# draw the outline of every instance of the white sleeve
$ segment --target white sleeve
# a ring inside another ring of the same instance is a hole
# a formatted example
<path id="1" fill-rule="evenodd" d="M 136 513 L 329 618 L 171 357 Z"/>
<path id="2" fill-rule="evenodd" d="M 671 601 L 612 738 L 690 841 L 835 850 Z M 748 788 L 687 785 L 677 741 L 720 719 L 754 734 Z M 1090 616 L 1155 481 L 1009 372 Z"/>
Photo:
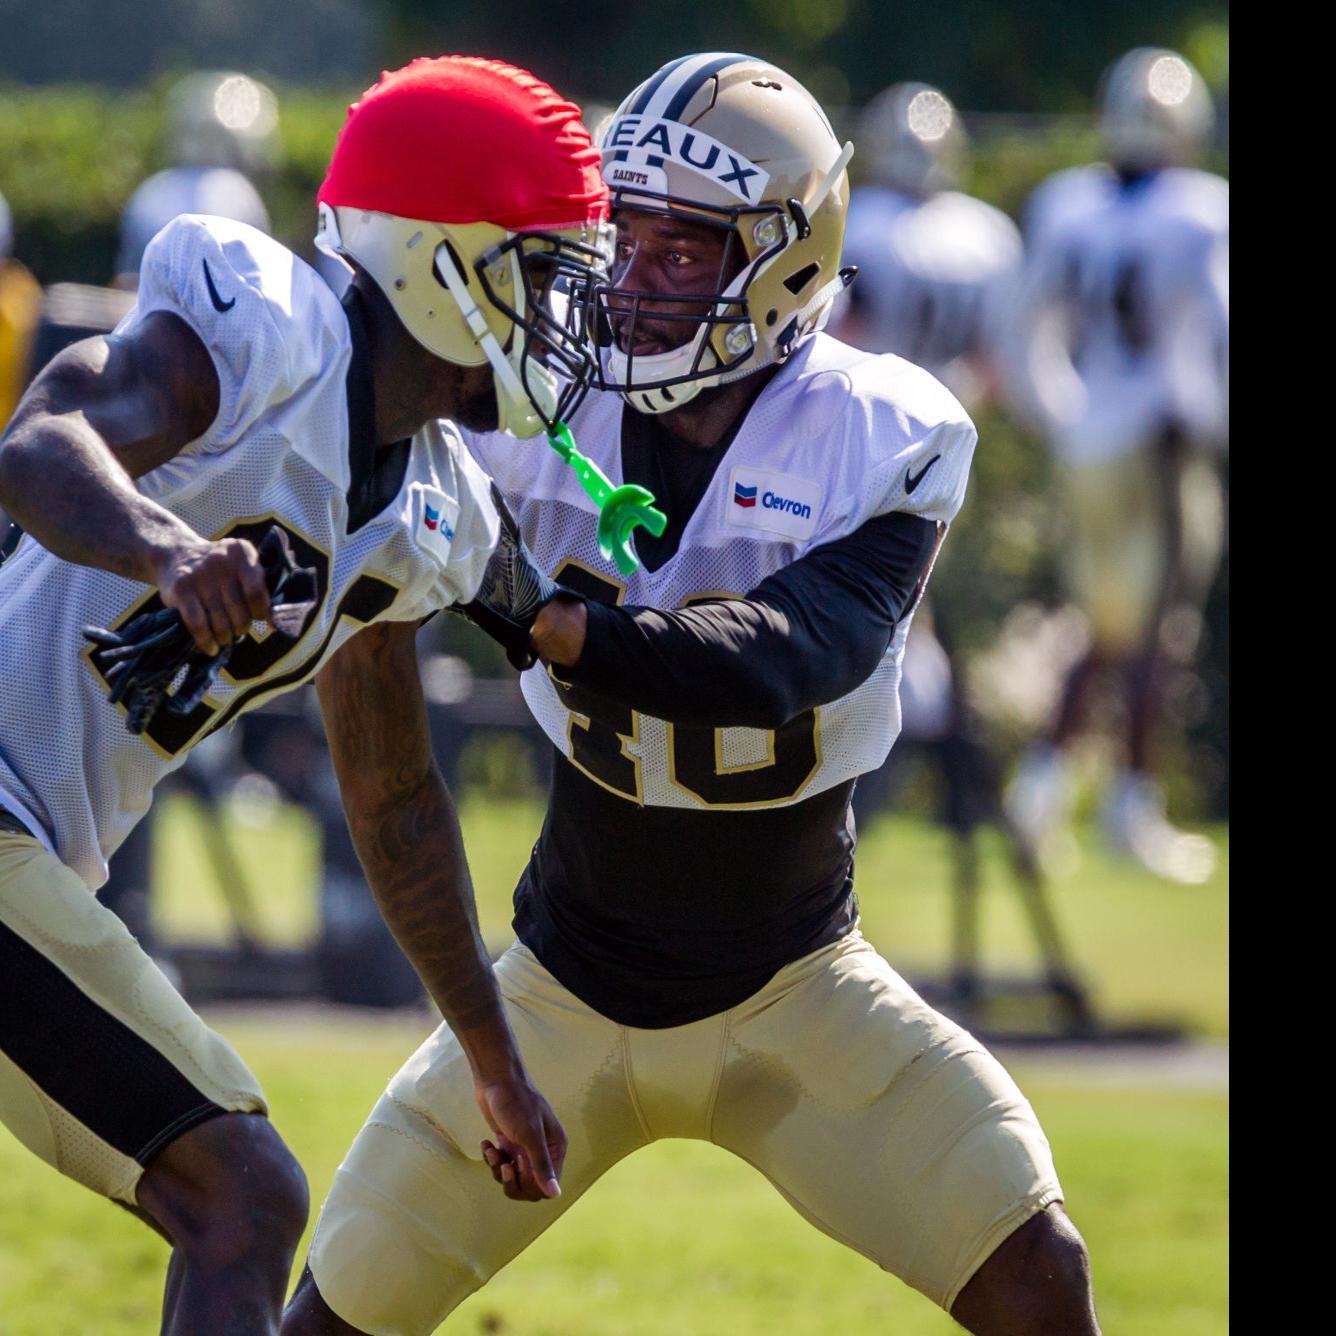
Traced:
<path id="1" fill-rule="evenodd" d="M 964 502 L 970 469 L 977 440 L 977 431 L 969 418 L 963 417 L 944 421 L 929 430 L 896 458 L 895 472 L 888 480 L 888 489 L 879 513 L 896 512 L 915 514 L 929 520 L 951 523 Z"/>
<path id="2" fill-rule="evenodd" d="M 857 497 L 852 527 L 889 512 L 915 514 L 932 521 L 951 522 L 963 504 L 977 437 L 975 425 L 948 389 L 927 372 L 891 355 L 871 359 L 858 369 L 864 386 L 850 397 L 840 457 L 841 489 L 846 496 Z M 876 384 L 868 384 L 867 376 L 876 375 Z"/>
<path id="3" fill-rule="evenodd" d="M 184 449 L 183 454 L 218 454 L 230 448 L 265 414 L 286 401 L 316 374 L 330 351 L 310 271 L 282 246 L 245 225 L 211 217 L 183 215 L 157 233 L 144 254 L 137 304 L 115 331 L 126 333 L 153 311 L 168 311 L 182 319 L 195 331 L 212 357 L 219 380 L 219 411 L 207 431 Z"/>

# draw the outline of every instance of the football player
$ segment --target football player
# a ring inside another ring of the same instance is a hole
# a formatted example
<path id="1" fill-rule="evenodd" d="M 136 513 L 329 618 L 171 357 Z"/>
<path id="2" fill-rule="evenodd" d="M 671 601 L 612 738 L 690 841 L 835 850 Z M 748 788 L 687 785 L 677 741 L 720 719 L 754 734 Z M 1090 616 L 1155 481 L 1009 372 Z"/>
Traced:
<path id="1" fill-rule="evenodd" d="M 971 411 L 994 387 L 993 349 L 1021 262 L 1021 237 L 1014 223 L 999 210 L 956 189 L 967 143 L 956 107 L 938 90 L 918 82 L 889 87 L 870 102 L 860 118 L 857 144 L 868 158 L 869 182 L 852 191 L 843 257 L 858 268 L 859 280 L 838 303 L 830 325 L 834 335 L 867 351 L 893 353 L 929 370 Z"/>
<path id="2" fill-rule="evenodd" d="M 937 89 L 917 81 L 890 86 L 870 101 L 858 120 L 858 146 L 869 179 L 851 192 L 843 258 L 857 268 L 859 279 L 837 298 L 829 327 L 836 337 L 868 352 L 893 353 L 928 370 L 971 412 L 997 396 L 995 348 L 1021 262 L 1020 231 L 1003 212 L 956 189 L 968 144 L 956 107 Z M 972 805 L 964 791 L 979 784 L 972 762 L 979 744 L 965 739 L 957 669 L 933 631 L 931 616 L 921 616 L 903 661 L 901 691 L 902 739 L 929 745 L 943 766 L 950 808 L 959 814 Z M 886 778 L 880 774 L 864 784 L 857 799 L 860 815 L 885 798 Z"/>
<path id="3" fill-rule="evenodd" d="M 1200 76 L 1179 54 L 1161 49 L 1136 49 L 1123 56 L 1104 77 L 1099 125 L 1109 162 L 1061 172 L 1042 185 L 1028 206 L 1026 270 L 1015 320 L 1014 373 L 1007 382 L 1051 446 L 1066 493 L 1071 531 L 1065 574 L 1090 626 L 1091 649 L 1069 676 L 1049 737 L 1024 757 L 1009 797 L 1013 817 L 1040 846 L 1064 823 L 1070 801 L 1069 746 L 1079 732 L 1091 682 L 1107 667 L 1122 675 L 1128 702 L 1123 758 L 1103 806 L 1103 825 L 1113 844 L 1161 876 L 1185 883 L 1202 882 L 1211 870 L 1215 852 L 1205 837 L 1180 832 L 1167 821 L 1152 750 L 1162 673 L 1161 630 L 1170 608 L 1201 604 L 1219 560 L 1223 509 L 1214 458 L 1227 447 L 1228 184 L 1192 166 L 1211 129 L 1212 103 Z"/>
<path id="4" fill-rule="evenodd" d="M 0 499 L 27 534 L 0 574 L 0 1080 L 0 1115 L 19 1139 L 63 1173 L 135 1211 L 172 1242 L 163 1329 L 182 1333 L 274 1331 L 308 1204 L 303 1174 L 268 1121 L 260 1086 L 228 1043 L 204 1025 L 95 894 L 110 856 L 149 805 L 154 787 L 202 739 L 268 697 L 315 679 L 351 829 L 378 904 L 466 1053 L 479 1113 L 533 1197 L 557 1193 L 565 1134 L 524 1071 L 478 931 L 457 822 L 431 753 L 413 643 L 417 624 L 443 607 L 481 608 L 479 591 L 498 588 L 500 518 L 489 481 L 461 444 L 455 422 L 532 436 L 577 398 L 593 363 L 544 302 L 555 275 L 586 282 L 604 271 L 608 195 L 577 109 L 527 72 L 496 61 L 451 56 L 417 61 L 380 79 L 349 112 L 319 196 L 324 244 L 338 249 L 356 272 L 342 303 L 309 266 L 257 230 L 229 220 L 188 214 L 167 226 L 146 250 L 135 308 L 111 335 L 73 344 L 36 378 L 0 443 Z M 198 655 L 184 666 L 205 691 L 134 678 L 146 656 L 174 635 Z M 272 599 L 270 574 L 283 566 L 301 598 Z M 570 373 L 562 384 L 536 357 L 543 348 Z"/>
<path id="5" fill-rule="evenodd" d="M 662 535 L 635 534 L 641 568 L 620 578 L 599 553 L 595 512 L 559 459 L 508 454 L 500 437 L 470 433 L 471 449 L 495 477 L 539 569 L 568 586 L 539 612 L 530 638 L 548 663 L 522 676 L 525 699 L 558 753 L 546 821 L 516 894 L 516 942 L 497 963 L 498 982 L 522 1051 L 572 1132 L 562 1198 L 523 1212 L 492 1196 L 492 1177 L 519 1191 L 470 1102 L 467 1054 L 446 1028 L 431 1037 L 391 1082 L 337 1173 L 283 1329 L 286 1334 L 428 1334 L 623 1156 L 661 1136 L 710 1140 L 755 1165 L 808 1220 L 920 1290 L 975 1333 L 1096 1333 L 1085 1246 L 1065 1215 L 1051 1153 L 1032 1109 L 1000 1064 L 970 1035 L 926 1005 L 858 932 L 850 800 L 856 777 L 882 762 L 897 733 L 897 685 L 912 612 L 966 484 L 976 433 L 956 399 L 927 373 L 895 357 L 863 354 L 819 332 L 839 289 L 848 160 L 818 103 L 784 70 L 744 55 L 706 52 L 666 64 L 623 101 L 600 146 L 618 234 L 612 280 L 590 297 L 602 382 L 572 420 L 581 445 L 610 477 L 652 487 L 669 517 Z"/>
<path id="6" fill-rule="evenodd" d="M 194 72 L 175 85 L 168 96 L 166 111 L 169 166 L 142 181 L 125 205 L 120 222 L 120 246 L 116 264 L 117 285 L 134 287 L 146 246 L 162 227 L 181 214 L 205 214 L 238 220 L 267 233 L 271 230 L 268 212 L 250 177 L 272 166 L 277 156 L 278 103 L 272 91 L 264 84 L 240 73 Z"/>
<path id="7" fill-rule="evenodd" d="M 41 304 L 41 289 L 24 265 L 12 257 L 12 219 L 7 201 L 0 193 L 0 430 L 9 419 L 23 388 L 29 351 Z M 8 521 L 0 510 L 0 561 L 2 561 Z"/>

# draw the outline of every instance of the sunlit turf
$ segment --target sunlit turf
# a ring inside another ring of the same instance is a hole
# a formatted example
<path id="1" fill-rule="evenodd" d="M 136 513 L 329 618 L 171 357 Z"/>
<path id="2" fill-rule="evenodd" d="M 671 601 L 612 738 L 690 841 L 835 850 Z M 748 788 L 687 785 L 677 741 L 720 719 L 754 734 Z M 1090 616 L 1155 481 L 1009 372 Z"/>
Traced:
<path id="1" fill-rule="evenodd" d="M 751 1169 L 714 1147 L 677 1141 L 657 1144 L 623 1162 L 515 1263 L 463 1307 L 442 1329 L 446 1333 L 499 1332 L 525 1336 L 844 1336 L 855 1331 L 937 1336 L 959 1329 L 917 1294 L 812 1229 Z M 1218 1092 L 1081 1089 L 1046 1072 L 1042 1081 L 1028 1081 L 1023 1060 L 1010 1064 L 1047 1128 L 1072 1213 L 1090 1243 L 1104 1330 L 1150 1336 L 1215 1336 L 1226 1329 L 1226 1099 Z M 8 1336 L 138 1336 L 155 1328 L 166 1247 L 129 1217 L 49 1170 L 0 1133 L 0 1335 Z M 338 1012 L 317 1016 L 276 1012 L 269 1020 L 219 1009 L 209 1018 L 239 1046 L 268 1090 L 274 1120 L 307 1170 L 318 1205 L 347 1146 L 389 1076 L 430 1026 L 425 1019 Z"/>
<path id="2" fill-rule="evenodd" d="M 1175 1020 L 1195 1033 L 1223 1037 L 1229 1028 L 1226 977 L 1228 951 L 1227 885 L 1228 837 L 1223 828 L 1212 832 L 1222 856 L 1212 880 L 1199 888 L 1165 883 L 1106 853 L 1092 836 L 1082 838 L 1079 864 L 1053 880 L 1052 901 L 1076 964 L 1107 1021 Z M 941 829 L 912 818 L 888 817 L 860 832 L 856 877 L 865 934 L 912 981 L 941 974 L 949 954 L 951 861 L 949 836 Z M 309 820 L 293 808 L 280 807 L 263 826 L 229 822 L 242 863 L 250 872 L 266 933 L 277 944 L 308 940 L 316 927 L 317 837 Z M 542 822 L 539 803 L 474 797 L 464 800 L 461 814 L 484 934 L 498 951 L 510 941 L 511 893 Z M 199 848 L 198 812 L 178 797 L 165 802 L 155 854 L 157 921 L 169 938 L 219 938 L 226 932 L 227 912 Z M 982 942 L 985 966 L 1000 973 L 1033 973 L 1037 958 L 1000 842 L 994 835 L 983 836 Z"/>

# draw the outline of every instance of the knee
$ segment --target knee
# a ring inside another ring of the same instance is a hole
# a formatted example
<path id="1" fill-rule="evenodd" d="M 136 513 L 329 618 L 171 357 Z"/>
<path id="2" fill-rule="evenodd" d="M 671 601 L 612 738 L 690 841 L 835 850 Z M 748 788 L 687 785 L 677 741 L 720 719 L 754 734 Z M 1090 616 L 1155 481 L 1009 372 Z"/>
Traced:
<path id="1" fill-rule="evenodd" d="M 139 1202 L 162 1226 L 176 1246 L 191 1254 L 227 1261 L 255 1252 L 281 1251 L 292 1256 L 309 1216 L 309 1195 L 305 1175 L 267 1118 L 251 1114 L 226 1114 L 201 1125 L 169 1145 L 144 1173 L 139 1190 Z"/>
<path id="2" fill-rule="evenodd" d="M 1081 1300 L 1089 1294 L 1091 1286 L 1090 1259 L 1084 1240 L 1070 1220 L 1059 1207 L 1052 1207 L 1036 1216 L 1021 1229 L 1030 1230 L 1018 1279 L 1025 1290 L 1039 1295 L 1057 1294 Z"/>
<path id="3" fill-rule="evenodd" d="M 956 1320 L 973 1333 L 1097 1333 L 1093 1303 L 1089 1256 L 1082 1237 L 1060 1207 L 1054 1205 L 1024 1223 L 996 1249 L 959 1295 L 951 1311 Z"/>

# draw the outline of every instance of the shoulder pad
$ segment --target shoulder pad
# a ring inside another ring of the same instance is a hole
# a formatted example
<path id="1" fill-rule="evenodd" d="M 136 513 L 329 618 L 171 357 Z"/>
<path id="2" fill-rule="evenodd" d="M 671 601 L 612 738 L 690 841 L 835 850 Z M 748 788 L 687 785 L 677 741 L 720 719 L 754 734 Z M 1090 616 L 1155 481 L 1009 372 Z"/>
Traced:
<path id="1" fill-rule="evenodd" d="M 246 224 L 211 216 L 183 214 L 159 231 L 144 253 L 137 304 L 124 327 L 156 310 L 168 310 L 186 321 L 200 337 L 213 358 L 220 379 L 220 409 L 216 421 L 196 448 L 226 449 L 267 410 L 283 402 L 327 368 L 348 341 L 347 326 L 337 299 L 317 273 L 280 243 Z"/>

